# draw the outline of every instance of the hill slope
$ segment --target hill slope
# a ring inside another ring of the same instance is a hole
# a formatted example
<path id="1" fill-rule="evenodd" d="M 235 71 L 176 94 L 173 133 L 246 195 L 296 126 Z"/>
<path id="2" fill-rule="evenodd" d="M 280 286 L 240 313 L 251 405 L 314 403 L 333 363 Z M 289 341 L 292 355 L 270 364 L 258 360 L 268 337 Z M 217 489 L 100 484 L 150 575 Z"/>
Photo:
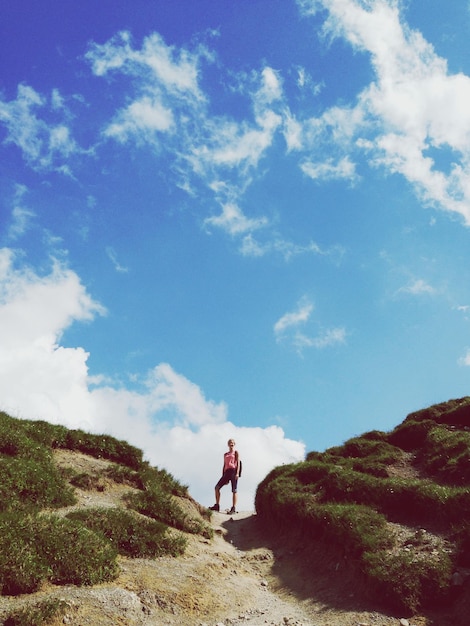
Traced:
<path id="1" fill-rule="evenodd" d="M 327 552 L 352 573 L 364 596 L 383 598 L 395 610 L 428 613 L 437 609 L 455 612 L 452 623 L 468 624 L 470 557 L 470 397 L 433 406 L 410 415 L 390 433 L 374 431 L 321 453 L 311 452 L 304 463 L 275 468 L 259 486 L 256 495 L 256 509 L 265 531 L 274 537 L 286 536 L 289 541 L 302 541 L 305 554 L 323 544 L 328 546 Z"/>
<path id="2" fill-rule="evenodd" d="M 399 626 L 405 616 L 411 626 L 468 626 L 469 596 L 469 470 L 470 398 L 463 398 L 410 415 L 390 433 L 371 432 L 322 453 L 311 452 L 304 463 L 274 469 L 258 487 L 256 499 L 257 514 L 212 515 L 192 499 L 185 488 L 164 471 L 147 465 L 138 449 L 107 436 L 97 436 L 41 422 L 20 421 L 0 413 L 0 524 L 3 539 L 0 549 L 0 623 L 6 626 L 75 625 L 178 626 L 229 625 L 270 626 Z"/>

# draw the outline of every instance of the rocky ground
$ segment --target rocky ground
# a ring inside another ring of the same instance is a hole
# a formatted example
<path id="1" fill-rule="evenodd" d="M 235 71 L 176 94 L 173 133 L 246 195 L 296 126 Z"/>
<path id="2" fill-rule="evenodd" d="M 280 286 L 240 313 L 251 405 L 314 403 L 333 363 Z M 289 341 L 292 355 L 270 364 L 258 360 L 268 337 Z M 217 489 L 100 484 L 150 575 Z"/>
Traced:
<path id="1" fill-rule="evenodd" d="M 153 560 L 120 558 L 121 574 L 114 582 L 89 588 L 44 586 L 37 594 L 16 598 L 0 597 L 0 624 L 8 625 L 7 615 L 15 608 L 53 598 L 59 598 L 66 602 L 65 614 L 55 618 L 51 625 L 68 624 L 72 626 L 316 626 L 442 626 L 439 622 L 420 616 L 391 615 L 370 603 L 354 574 L 348 574 L 347 563 L 340 553 L 334 557 L 318 548 L 316 553 L 306 553 L 301 540 L 292 546 L 268 544 L 257 523 L 256 515 L 251 512 L 242 512 L 230 516 L 223 513 L 213 513 L 214 536 L 212 540 L 189 535 L 187 552 L 179 558 L 166 557 Z M 83 492 L 78 489 L 78 507 L 97 506 L 119 506 L 122 501 L 122 485 L 105 484 L 94 490 Z M 104 462 L 63 451 L 57 462 L 63 466 L 68 464 L 81 470 L 98 471 Z"/>

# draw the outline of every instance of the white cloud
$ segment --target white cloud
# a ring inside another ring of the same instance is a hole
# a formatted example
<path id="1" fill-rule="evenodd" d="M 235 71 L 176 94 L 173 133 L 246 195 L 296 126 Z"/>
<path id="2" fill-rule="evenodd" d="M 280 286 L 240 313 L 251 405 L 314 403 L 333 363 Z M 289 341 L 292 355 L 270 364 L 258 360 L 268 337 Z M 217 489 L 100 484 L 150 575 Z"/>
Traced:
<path id="1" fill-rule="evenodd" d="M 292 115 L 287 108 L 284 112 L 284 120 L 283 133 L 286 143 L 288 151 L 289 152 L 293 150 L 301 150 L 303 142 L 302 138 L 303 132 L 303 125 Z"/>
<path id="2" fill-rule="evenodd" d="M 162 363 L 153 368 L 140 383 L 141 389 L 137 392 L 135 376 L 131 388 L 114 385 L 101 376 L 89 377 L 87 364 L 88 354 L 82 347 L 66 348 L 60 344 L 60 336 L 73 323 L 92 320 L 98 314 L 104 313 L 103 308 L 90 297 L 76 274 L 56 263 L 47 276 L 41 276 L 29 269 L 16 267 L 14 254 L 6 248 L 0 251 L 0 399 L 1 409 L 21 418 L 42 419 L 93 432 L 111 434 L 143 449 L 146 457 L 152 463 L 168 470 L 180 481 L 189 486 L 191 495 L 204 505 L 213 505 L 214 486 L 220 476 L 223 455 L 228 438 L 235 437 L 244 463 L 244 474 L 239 483 L 239 508 L 248 510 L 252 509 L 256 486 L 274 466 L 303 459 L 306 449 L 301 442 L 288 439 L 281 428 L 274 426 L 263 428 L 240 427 L 228 419 L 228 408 L 225 403 L 207 399 L 199 386 L 174 370 L 170 364 Z M 222 493 L 222 505 L 229 505 L 231 500 L 229 490 Z"/>
<path id="3" fill-rule="evenodd" d="M 103 313 L 104 309 L 90 298 L 75 274 L 56 263 L 48 276 L 39 276 L 28 268 L 16 269 L 14 255 L 9 249 L 1 249 L 0 254 L 0 397 L 3 408 L 21 415 L 50 417 L 53 421 L 66 414 L 68 419 L 79 419 L 88 402 L 88 395 L 86 387 L 86 352 L 82 349 L 65 348 L 58 343 L 62 333 L 74 320 L 89 321 L 98 313 Z"/>
<path id="4" fill-rule="evenodd" d="M 470 366 L 470 348 L 466 351 L 465 355 L 458 359 L 458 364 L 462 366 L 466 367 Z"/>
<path id="5" fill-rule="evenodd" d="M 323 181 L 332 180 L 339 180 L 343 179 L 353 181 L 357 178 L 355 166 L 348 157 L 344 157 L 336 163 L 331 159 L 321 162 L 314 163 L 310 161 L 304 161 L 301 165 L 301 170 L 309 177 L 315 180 L 319 179 Z"/>
<path id="6" fill-rule="evenodd" d="M 282 82 L 278 73 L 273 69 L 269 67 L 265 67 L 261 72 L 261 84 L 257 92 L 256 91 L 255 101 L 261 109 L 270 104 L 281 99 L 283 95 Z"/>
<path id="7" fill-rule="evenodd" d="M 416 279 L 411 281 L 406 285 L 397 290 L 397 295 L 404 294 L 417 296 L 426 295 L 435 295 L 437 292 L 435 288 L 430 285 L 422 279 Z"/>
<path id="8" fill-rule="evenodd" d="M 126 99 L 131 102 L 117 111 L 112 122 L 104 129 L 104 134 L 121 142 L 132 141 L 150 143 L 158 153 L 164 148 L 168 151 L 183 179 L 179 186 L 189 191 L 193 190 L 188 178 L 188 170 L 210 190 L 215 180 L 226 178 L 226 171 L 231 170 L 233 176 L 238 179 L 236 186 L 243 190 L 249 178 L 249 171 L 256 166 L 273 141 L 273 137 L 282 123 L 282 118 L 272 107 L 283 98 L 282 82 L 277 72 L 268 67 L 254 73 L 256 88 L 251 90 L 245 86 L 245 96 L 252 101 L 253 119 L 240 121 L 227 117 L 210 115 L 208 99 L 199 85 L 202 61 L 212 62 L 214 56 L 204 47 L 200 46 L 192 50 L 167 45 L 159 34 L 155 33 L 144 39 L 140 49 L 134 46 L 129 33 L 120 33 L 103 45 L 93 44 L 86 55 L 96 76 L 104 76 L 110 73 L 130 75 L 133 79 L 132 90 Z"/>
<path id="9" fill-rule="evenodd" d="M 24 185 L 16 185 L 14 197 L 14 205 L 12 211 L 12 221 L 8 230 L 8 237 L 13 240 L 17 239 L 23 235 L 28 230 L 35 215 L 35 213 L 24 205 L 24 198 L 28 190 Z"/>
<path id="10" fill-rule="evenodd" d="M 132 103 L 117 112 L 115 119 L 105 130 L 105 134 L 123 141 L 136 135 L 139 140 L 143 138 L 144 131 L 168 131 L 177 121 L 175 115 L 198 109 L 205 98 L 198 85 L 199 67 L 201 59 L 210 57 L 208 51 L 201 47 L 193 52 L 167 45 L 158 33 L 154 33 L 145 38 L 140 49 L 134 48 L 130 34 L 123 31 L 104 44 L 93 44 L 86 55 L 96 76 L 104 76 L 110 73 L 119 73 L 133 76 L 136 96 Z M 153 142 L 152 135 L 146 141 Z M 181 117 L 177 122 L 182 123 Z"/>
<path id="11" fill-rule="evenodd" d="M 321 331 L 321 333 L 313 337 L 297 332 L 295 333 L 293 343 L 300 353 L 305 348 L 316 348 L 321 349 L 338 344 L 344 344 L 347 336 L 346 330 L 342 327 L 326 329 Z"/>
<path id="12" fill-rule="evenodd" d="M 303 324 L 309 320 L 315 306 L 306 298 L 302 298 L 299 302 L 296 309 L 283 315 L 274 325 L 274 330 L 276 337 L 282 336 L 286 330 Z"/>
<path id="13" fill-rule="evenodd" d="M 9 102 L 0 99 L 0 122 L 6 127 L 7 133 L 6 142 L 14 144 L 21 150 L 25 159 L 32 168 L 40 170 L 56 170 L 70 175 L 70 170 L 66 162 L 70 155 L 81 151 L 71 134 L 69 127 L 65 124 L 68 114 L 63 105 L 59 107 L 58 102 L 60 95 L 57 90 L 53 91 L 50 101 L 29 86 L 20 84 L 17 91 L 17 99 Z M 56 117 L 60 113 L 61 118 L 58 123 L 49 122 L 44 119 L 50 111 L 55 111 Z"/>
<path id="14" fill-rule="evenodd" d="M 293 346 L 297 352 L 301 355 L 306 348 L 312 348 L 321 349 L 335 345 L 345 343 L 346 337 L 346 330 L 341 327 L 336 328 L 322 329 L 315 335 L 302 332 L 301 328 L 307 326 L 311 319 L 312 314 L 314 310 L 314 304 L 305 296 L 299 300 L 295 309 L 285 314 L 275 323 L 273 328 L 275 337 L 278 343 L 287 343 Z"/>
<path id="15" fill-rule="evenodd" d="M 379 165 L 406 178 L 426 202 L 460 215 L 470 225 L 470 77 L 462 74 L 450 74 L 445 60 L 439 57 L 421 34 L 408 26 L 400 12 L 401 3 L 396 0 L 371 0 L 367 3 L 356 0 L 298 0 L 303 12 L 312 13 L 325 9 L 329 12 L 325 24 L 325 31 L 336 37 L 344 37 L 354 48 L 369 54 L 377 79 L 360 93 L 356 105 L 343 108 L 343 118 L 338 117 L 342 108 L 335 107 L 336 124 L 332 126 L 328 116 L 332 110 L 328 111 L 319 119 L 309 121 L 310 128 L 315 130 L 312 140 L 318 140 L 318 132 L 331 131 L 330 139 L 345 149 L 353 150 L 352 139 L 356 138 L 356 148 L 364 149 L 372 165 Z M 442 154 L 448 165 L 441 168 L 428 152 L 432 149 Z"/>
<path id="16" fill-rule="evenodd" d="M 319 246 L 316 242 L 312 241 L 304 245 L 293 242 L 271 233 L 265 242 L 257 239 L 253 236 L 253 231 L 243 236 L 240 248 L 241 255 L 248 257 L 261 257 L 268 254 L 279 254 L 287 261 L 300 255 L 308 254 L 312 254 L 328 257 L 334 262 L 339 263 L 344 253 L 344 249 L 340 246 L 334 246 L 324 249 Z"/>
<path id="17" fill-rule="evenodd" d="M 125 142 L 131 135 L 137 142 L 149 141 L 148 132 L 161 132 L 170 130 L 173 124 L 173 116 L 171 111 L 163 106 L 162 103 L 148 97 L 144 97 L 134 102 L 128 107 L 117 114 L 114 121 L 106 128 L 105 135 L 113 138 L 121 142 Z"/>
<path id="18" fill-rule="evenodd" d="M 124 266 L 119 262 L 116 251 L 113 247 L 108 246 L 107 248 L 106 246 L 106 253 L 109 258 L 113 264 L 117 272 L 122 273 L 127 273 L 129 272 L 129 268 L 125 266 Z"/>
<path id="19" fill-rule="evenodd" d="M 254 218 L 247 218 L 236 204 L 232 203 L 223 204 L 221 215 L 210 217 L 205 220 L 205 225 L 217 227 L 225 231 L 231 235 L 238 235 L 253 231 L 266 226 L 268 222 L 266 217 Z"/>

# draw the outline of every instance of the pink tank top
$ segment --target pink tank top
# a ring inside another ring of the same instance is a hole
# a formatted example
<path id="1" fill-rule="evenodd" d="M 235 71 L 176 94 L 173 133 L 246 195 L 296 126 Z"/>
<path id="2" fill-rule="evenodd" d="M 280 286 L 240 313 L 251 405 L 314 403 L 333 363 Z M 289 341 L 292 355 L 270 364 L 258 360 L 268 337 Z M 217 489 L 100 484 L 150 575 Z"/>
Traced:
<path id="1" fill-rule="evenodd" d="M 235 451 L 231 452 L 226 452 L 224 455 L 224 471 L 228 469 L 235 469 L 237 468 L 237 464 L 236 453 Z"/>

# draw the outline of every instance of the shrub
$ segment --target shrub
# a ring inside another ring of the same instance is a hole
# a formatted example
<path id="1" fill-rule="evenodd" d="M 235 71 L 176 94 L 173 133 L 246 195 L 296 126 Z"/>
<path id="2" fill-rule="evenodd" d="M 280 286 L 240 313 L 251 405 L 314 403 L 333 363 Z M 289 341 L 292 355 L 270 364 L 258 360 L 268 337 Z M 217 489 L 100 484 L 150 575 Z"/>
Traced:
<path id="1" fill-rule="evenodd" d="M 1 514 L 0 519 L 0 534 L 2 538 L 0 545 L 0 590 L 3 595 L 14 595 L 36 591 L 41 581 L 47 579 L 50 573 L 50 569 L 47 563 L 37 551 L 32 519 L 19 513 Z"/>
<path id="2" fill-rule="evenodd" d="M 25 515 L 17 512 L 0 516 L 0 532 L 3 540 L 0 546 L 0 572 L 1 590 L 3 594 L 15 595 L 35 592 L 42 581 L 48 579 L 57 584 L 66 584 L 89 585 L 112 579 L 117 575 L 116 551 L 104 538 L 92 532 L 77 522 L 52 516 Z"/>
<path id="3" fill-rule="evenodd" d="M 147 463 L 143 463 L 139 470 L 140 479 L 144 489 L 148 488 L 153 489 L 157 486 L 161 491 L 181 497 L 186 497 L 188 493 L 188 488 L 175 479 L 171 474 L 164 469 L 160 469 L 156 467 L 152 467 Z"/>
<path id="4" fill-rule="evenodd" d="M 456 484 L 466 485 L 470 483 L 470 433 L 465 431 L 451 431 L 444 427 L 437 427 L 430 430 L 425 443 L 420 453 L 420 459 L 425 470 L 439 478 L 451 483 Z"/>
<path id="5" fill-rule="evenodd" d="M 43 516 L 36 518 L 35 529 L 36 544 L 38 552 L 47 563 L 51 571 L 49 578 L 55 584 L 92 585 L 116 578 L 118 572 L 118 567 L 116 561 L 117 551 L 105 538 L 89 530 L 82 524 L 76 521 L 52 516 L 48 517 Z"/>
<path id="6" fill-rule="evenodd" d="M 389 464 L 400 460 L 403 455 L 401 451 L 386 441 L 381 440 L 369 439 L 366 437 L 359 437 L 348 440 L 341 446 L 328 449 L 327 453 L 335 456 L 339 456 L 347 458 L 359 458 L 380 459 L 381 462 Z"/>
<path id="7" fill-rule="evenodd" d="M 25 433 L 34 441 L 48 448 L 55 448 L 64 447 L 68 430 L 65 426 L 51 424 L 42 420 L 32 421 L 28 420 L 19 422 L 23 431 Z"/>
<path id="8" fill-rule="evenodd" d="M 436 418 L 436 422 L 449 425 L 465 428 L 470 427 L 470 397 L 466 397 L 459 400 L 454 400 L 448 410 L 442 413 Z"/>
<path id="9" fill-rule="evenodd" d="M 123 484 L 139 489 L 144 489 L 144 484 L 141 472 L 132 469 L 128 467 L 114 464 L 104 470 L 104 473 L 108 478 L 116 483 Z"/>
<path id="10" fill-rule="evenodd" d="M 420 421 L 413 419 L 407 419 L 393 430 L 390 434 L 388 439 L 391 444 L 409 452 L 413 451 L 423 446 L 426 440 L 428 432 L 435 427 L 435 422 L 428 419 L 424 419 Z"/>
<path id="11" fill-rule="evenodd" d="M 439 403 L 418 411 L 412 413 L 407 416 L 404 422 L 405 423 L 409 421 L 420 421 L 427 420 L 435 422 L 441 422 L 442 416 L 469 404 L 470 400 L 470 396 L 458 399 L 453 399 L 445 402 Z"/>
<path id="12" fill-rule="evenodd" d="M 453 565 L 449 555 L 442 551 L 436 554 L 427 554 L 425 558 L 416 557 L 412 552 L 405 552 L 391 553 L 384 550 L 373 552 L 367 552 L 363 557 L 364 569 L 372 585 L 395 605 L 408 610 L 415 611 L 424 604 L 433 605 L 441 601 L 447 596 L 452 574 Z"/>
<path id="13" fill-rule="evenodd" d="M 107 508 L 94 508 L 70 513 L 67 517 L 80 522 L 93 531 L 104 535 L 118 551 L 122 555 L 130 557 L 149 558 L 166 555 L 177 556 L 183 553 L 186 545 L 186 540 L 181 536 L 168 536 L 168 527 L 158 521 L 144 518 L 120 509 Z"/>
<path id="14" fill-rule="evenodd" d="M 194 534 L 200 534 L 205 537 L 210 538 L 212 535 L 212 528 L 203 522 L 203 521 L 187 515 L 172 496 L 161 489 L 159 485 L 153 485 L 152 487 L 143 492 L 127 495 L 127 501 L 130 507 L 140 513 L 174 528 L 180 530 Z"/>
<path id="15" fill-rule="evenodd" d="M 43 458 L 31 458 L 0 456 L 0 471 L 2 478 L 0 485 L 0 511 L 5 511 L 23 509 L 37 509 L 51 507 L 55 508 L 75 503 L 75 498 L 71 489 L 64 481 L 49 457 L 42 454 Z"/>
<path id="16" fill-rule="evenodd" d="M 120 441 L 108 435 L 98 435 L 90 434 L 78 429 L 79 430 L 68 430 L 65 438 L 64 447 L 71 450 L 76 450 L 95 457 L 107 459 L 127 466 L 133 469 L 139 469 L 142 464 L 142 451 L 124 441 Z"/>

